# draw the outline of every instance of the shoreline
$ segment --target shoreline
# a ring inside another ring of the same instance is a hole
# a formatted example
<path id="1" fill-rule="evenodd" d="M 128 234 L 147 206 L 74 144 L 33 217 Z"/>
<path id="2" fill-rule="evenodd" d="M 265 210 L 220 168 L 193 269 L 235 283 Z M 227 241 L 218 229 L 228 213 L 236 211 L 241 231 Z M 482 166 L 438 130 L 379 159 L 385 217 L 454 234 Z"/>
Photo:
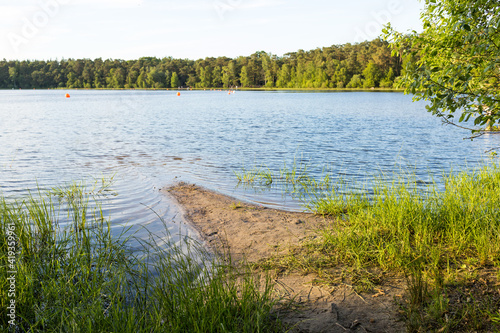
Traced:
<path id="1" fill-rule="evenodd" d="M 309 213 L 289 212 L 248 203 L 243 203 L 234 198 L 207 189 L 197 185 L 181 182 L 161 189 L 162 193 L 172 198 L 183 214 L 183 219 L 195 229 L 209 248 L 220 254 L 230 254 L 233 263 L 258 263 L 270 258 L 278 258 L 283 254 L 288 253 L 295 246 L 321 236 L 321 229 L 334 228 L 336 223 L 334 219 Z M 343 332 L 347 331 L 398 332 L 403 331 L 403 323 L 397 321 L 397 309 L 393 299 L 403 293 L 404 287 L 401 280 L 392 280 L 390 284 L 379 286 L 376 293 L 357 293 L 351 285 L 342 280 L 335 284 L 321 282 L 321 277 L 314 273 L 305 274 L 301 272 L 283 272 L 274 270 L 270 272 L 275 282 L 275 291 L 277 296 L 285 299 L 292 300 L 299 311 L 287 310 L 279 310 L 278 314 L 285 323 L 295 326 L 293 332 Z M 340 274 L 347 273 L 348 268 L 342 267 Z"/>
<path id="2" fill-rule="evenodd" d="M 238 91 L 258 91 L 269 92 L 273 91 L 282 92 L 391 92 L 404 93 L 405 89 L 397 88 L 379 88 L 381 87 L 373 88 L 270 88 L 258 87 L 218 88 L 192 88 L 188 87 L 174 88 L 71 88 L 63 87 L 61 88 L 57 87 L 55 88 L 27 88 L 5 89 L 0 89 L 3 91 L 13 91 L 25 90 L 29 91 L 36 90 L 73 90 L 77 91 L 81 90 L 94 91 L 173 91 L 171 92 L 182 91 L 225 91 L 231 90 Z"/>
<path id="3" fill-rule="evenodd" d="M 233 259 L 255 262 L 264 257 L 279 254 L 284 245 L 296 245 L 316 235 L 315 231 L 328 226 L 333 220 L 305 212 L 292 212 L 264 206 L 240 200 L 197 185 L 181 182 L 161 189 L 161 192 L 169 196 L 178 206 L 184 220 L 194 228 L 202 240 L 215 251 L 221 253 L 228 249 Z"/>

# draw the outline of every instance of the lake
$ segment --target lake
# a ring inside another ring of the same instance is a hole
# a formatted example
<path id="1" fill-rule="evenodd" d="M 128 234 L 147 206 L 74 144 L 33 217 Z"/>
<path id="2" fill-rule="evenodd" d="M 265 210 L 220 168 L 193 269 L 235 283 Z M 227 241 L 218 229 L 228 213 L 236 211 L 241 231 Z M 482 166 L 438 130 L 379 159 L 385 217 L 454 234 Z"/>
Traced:
<path id="1" fill-rule="evenodd" d="M 19 196 L 38 187 L 42 189 L 82 180 L 90 185 L 96 179 L 113 177 L 112 189 L 119 195 L 106 198 L 104 209 L 116 228 L 126 225 L 146 226 L 153 231 L 163 228 L 156 214 L 165 219 L 169 228 L 176 231 L 181 221 L 177 208 L 158 189 L 178 181 L 194 183 L 247 201 L 290 210 L 301 210 L 297 201 L 276 191 L 258 191 L 239 187 L 234 172 L 257 165 L 264 165 L 272 170 L 277 170 L 296 159 L 305 161 L 313 167 L 313 173 L 327 165 L 334 175 L 362 180 L 381 172 L 389 173 L 398 168 L 410 168 L 424 181 L 454 170 L 475 167 L 488 158 L 484 151 L 499 145 L 499 137 L 487 136 L 472 141 L 463 139 L 469 132 L 441 124 L 440 120 L 427 113 L 423 102 L 412 103 L 411 98 L 401 93 L 377 92 L 256 92 L 182 91 L 179 97 L 172 91 L 17 90 L 0 92 L 0 190 L 6 197 Z M 67 92 L 72 98 L 64 98 Z"/>

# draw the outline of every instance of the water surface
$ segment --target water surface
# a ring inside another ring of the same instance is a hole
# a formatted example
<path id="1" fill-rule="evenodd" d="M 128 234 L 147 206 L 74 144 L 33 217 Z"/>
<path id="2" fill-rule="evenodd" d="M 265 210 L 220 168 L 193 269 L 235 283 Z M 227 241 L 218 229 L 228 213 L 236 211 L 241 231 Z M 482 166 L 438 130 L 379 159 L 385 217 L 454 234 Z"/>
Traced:
<path id="1" fill-rule="evenodd" d="M 113 189 L 119 194 L 107 199 L 105 209 L 116 227 L 124 225 L 147 226 L 153 231 L 163 229 L 156 214 L 165 219 L 172 230 L 177 230 L 181 222 L 177 209 L 158 189 L 180 180 L 195 183 L 249 201 L 292 210 L 301 210 L 298 202 L 277 192 L 258 192 L 238 187 L 233 171 L 256 165 L 264 165 L 278 171 L 286 161 L 289 165 L 296 157 L 320 168 L 327 165 L 335 175 L 364 179 L 379 172 L 390 172 L 398 168 L 412 168 L 419 178 L 427 180 L 442 173 L 476 166 L 485 159 L 484 151 L 499 145 L 498 137 L 488 136 L 472 141 L 462 139 L 470 133 L 448 126 L 443 126 L 439 120 L 426 112 L 424 103 L 412 103 L 411 98 L 400 93 L 359 92 L 311 93 L 277 92 L 246 92 L 184 91 L 179 98 L 173 91 L 41 91 L 18 91 L 0 91 L 0 191 L 7 196 L 25 195 L 27 189 L 48 188 L 77 180 L 93 183 L 93 179 L 114 177 Z M 64 98 L 66 92 L 70 92 L 71 98 Z"/>

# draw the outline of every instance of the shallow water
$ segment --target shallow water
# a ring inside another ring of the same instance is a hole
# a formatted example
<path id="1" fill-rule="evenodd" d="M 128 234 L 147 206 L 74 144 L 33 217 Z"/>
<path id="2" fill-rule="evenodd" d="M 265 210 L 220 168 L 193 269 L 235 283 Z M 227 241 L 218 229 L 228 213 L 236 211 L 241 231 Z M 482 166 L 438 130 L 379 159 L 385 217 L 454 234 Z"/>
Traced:
<path id="1" fill-rule="evenodd" d="M 285 162 L 289 164 L 296 158 L 319 167 L 328 166 L 335 175 L 362 180 L 377 173 L 409 168 L 425 182 L 446 172 L 477 166 L 485 159 L 484 151 L 499 145 L 499 137 L 488 136 L 472 141 L 462 139 L 470 133 L 450 126 L 443 126 L 439 120 L 426 112 L 424 103 L 412 103 L 411 98 L 400 93 L 359 92 L 311 93 L 277 92 L 247 92 L 183 91 L 179 97 L 172 91 L 0 91 L 0 191 L 8 197 L 25 194 L 28 189 L 53 187 L 77 180 L 92 184 L 93 179 L 114 177 L 112 189 L 119 194 L 105 200 L 105 211 L 117 228 L 126 225 L 137 227 L 146 226 L 153 232 L 164 228 L 157 215 L 165 219 L 173 233 L 177 233 L 181 221 L 178 210 L 158 189 L 180 180 L 195 183 L 247 201 L 293 210 L 301 210 L 298 202 L 276 191 L 258 191 L 239 188 L 233 172 L 245 167 L 263 165 L 278 171 Z M 71 98 L 64 98 L 66 92 L 70 92 Z"/>

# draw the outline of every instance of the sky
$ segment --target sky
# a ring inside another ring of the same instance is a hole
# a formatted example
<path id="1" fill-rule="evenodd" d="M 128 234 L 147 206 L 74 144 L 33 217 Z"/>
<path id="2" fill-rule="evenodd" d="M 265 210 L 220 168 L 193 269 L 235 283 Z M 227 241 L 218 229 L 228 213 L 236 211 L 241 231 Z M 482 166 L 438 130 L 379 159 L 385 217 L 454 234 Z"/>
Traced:
<path id="1" fill-rule="evenodd" d="M 77 58 L 94 58 L 131 60 L 143 57 L 170 57 L 196 60 L 201 58 L 224 56 L 232 58 L 249 55 L 257 51 L 263 51 L 281 56 L 288 52 L 326 47 L 336 44 L 354 43 L 374 39 L 380 34 L 384 24 L 390 22 L 398 31 L 421 30 L 420 15 L 423 4 L 417 0 L 259 0 L 188 0 L 182 1 L 162 0 L 0 0 L 0 59 L 15 60 L 43 60 Z"/>

